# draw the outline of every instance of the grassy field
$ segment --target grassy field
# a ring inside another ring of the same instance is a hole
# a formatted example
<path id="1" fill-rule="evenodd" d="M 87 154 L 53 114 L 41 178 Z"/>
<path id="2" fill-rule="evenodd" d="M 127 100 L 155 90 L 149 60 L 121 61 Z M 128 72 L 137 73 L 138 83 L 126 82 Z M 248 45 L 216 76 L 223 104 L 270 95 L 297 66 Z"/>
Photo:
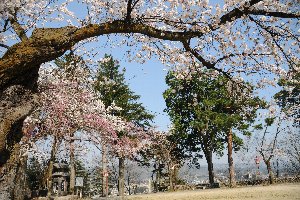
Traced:
<path id="1" fill-rule="evenodd" d="M 125 197 L 126 200 L 203 200 L 219 200 L 223 199 L 230 200 L 228 199 L 239 200 L 251 200 L 249 199 L 258 200 L 300 200 L 300 183 L 295 184 L 283 184 L 268 186 L 252 186 L 236 188 L 231 189 L 227 188 L 211 189 L 201 190 L 187 191 L 171 192 L 150 194 L 129 196 Z"/>

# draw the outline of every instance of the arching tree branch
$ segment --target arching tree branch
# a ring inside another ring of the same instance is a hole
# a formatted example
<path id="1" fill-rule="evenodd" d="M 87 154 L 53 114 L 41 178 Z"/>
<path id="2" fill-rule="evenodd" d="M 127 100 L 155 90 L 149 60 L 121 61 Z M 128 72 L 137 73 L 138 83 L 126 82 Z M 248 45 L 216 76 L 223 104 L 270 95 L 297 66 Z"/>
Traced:
<path id="1" fill-rule="evenodd" d="M 52 60 L 62 55 L 75 44 L 80 41 L 88 38 L 98 36 L 115 33 L 140 33 L 152 37 L 165 40 L 180 41 L 186 39 L 196 37 L 203 34 L 198 32 L 191 32 L 187 33 L 181 32 L 164 31 L 150 26 L 139 23 L 133 23 L 129 24 L 125 21 L 118 20 L 110 23 L 96 24 L 86 26 L 81 28 L 71 27 L 69 26 L 61 28 L 51 28 L 37 29 L 32 33 L 31 37 L 23 41 L 12 46 L 4 55 L 0 60 L 0 89 L 2 89 L 9 85 L 18 84 L 24 85 L 29 79 L 25 75 L 32 72 L 33 69 L 36 72 L 41 64 Z"/>
<path id="2" fill-rule="evenodd" d="M 11 23 L 14 24 L 14 29 L 21 39 L 21 42 L 12 46 L 0 60 L 0 90 L 1 90 L 10 85 L 17 84 L 27 84 L 29 75 L 33 73 L 37 76 L 37 72 L 41 64 L 52 60 L 62 55 L 74 45 L 80 41 L 89 38 L 108 34 L 121 33 L 137 33 L 145 35 L 149 37 L 165 40 L 182 42 L 183 41 L 188 41 L 193 38 L 201 37 L 207 33 L 199 31 L 167 31 L 145 24 L 138 22 L 133 22 L 129 23 L 125 20 L 117 20 L 110 22 L 99 24 L 93 24 L 80 28 L 73 27 L 69 26 L 60 28 L 47 28 L 34 30 L 31 37 L 27 38 L 25 32 L 15 19 L 11 19 Z M 242 11 L 238 9 L 235 9 L 226 14 L 221 17 L 217 26 L 211 27 L 211 31 L 216 30 L 221 26 L 242 16 L 249 10 L 247 8 Z M 186 49 L 191 52 L 194 56 L 208 68 L 214 68 L 213 64 L 206 61 L 196 52 L 183 42 Z M 261 1 L 259 0 L 251 0 L 248 5 L 249 7 Z M 131 9 L 137 4 L 138 0 L 134 1 L 136 2 L 129 1 Z M 220 72 L 223 70 L 215 68 Z"/>

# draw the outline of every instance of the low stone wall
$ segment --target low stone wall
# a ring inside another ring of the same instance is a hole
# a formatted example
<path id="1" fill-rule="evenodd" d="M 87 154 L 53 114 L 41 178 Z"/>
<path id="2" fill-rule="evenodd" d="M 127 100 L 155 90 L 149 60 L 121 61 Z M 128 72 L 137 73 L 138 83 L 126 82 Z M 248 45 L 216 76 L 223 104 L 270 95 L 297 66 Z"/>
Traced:
<path id="1" fill-rule="evenodd" d="M 253 180 L 241 181 L 237 182 L 237 185 L 243 186 L 250 185 L 257 185 L 264 184 L 262 185 L 269 184 L 269 180 L 267 179 L 256 179 L 258 180 Z M 278 178 L 274 178 L 274 182 L 277 183 L 293 183 L 300 182 L 300 176 L 295 176 L 297 177 L 290 177 Z"/>

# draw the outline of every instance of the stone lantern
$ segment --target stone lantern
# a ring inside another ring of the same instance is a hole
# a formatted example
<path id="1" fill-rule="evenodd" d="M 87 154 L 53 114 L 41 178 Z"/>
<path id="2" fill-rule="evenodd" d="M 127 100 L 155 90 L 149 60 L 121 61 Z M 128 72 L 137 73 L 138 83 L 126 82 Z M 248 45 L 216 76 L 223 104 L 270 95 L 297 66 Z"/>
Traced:
<path id="1" fill-rule="evenodd" d="M 61 163 L 55 163 L 53 166 L 53 171 L 52 178 L 53 186 L 52 191 L 59 196 L 63 196 L 68 194 L 68 189 L 70 178 L 69 172 L 69 168 L 67 164 Z"/>

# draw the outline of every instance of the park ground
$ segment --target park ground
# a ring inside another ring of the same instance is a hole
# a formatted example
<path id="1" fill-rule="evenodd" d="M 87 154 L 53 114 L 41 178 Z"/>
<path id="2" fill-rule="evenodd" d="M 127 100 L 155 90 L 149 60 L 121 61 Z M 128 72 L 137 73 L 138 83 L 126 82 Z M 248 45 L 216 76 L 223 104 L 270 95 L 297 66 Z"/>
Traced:
<path id="1" fill-rule="evenodd" d="M 253 186 L 233 188 L 226 188 L 210 189 L 202 190 L 186 191 L 170 192 L 160 193 L 148 194 L 129 196 L 125 197 L 126 200 L 203 200 L 223 200 L 223 199 L 227 200 L 231 199 L 236 200 L 282 200 L 300 200 L 300 182 L 295 184 L 284 184 L 261 186 L 263 185 L 257 186 Z"/>

